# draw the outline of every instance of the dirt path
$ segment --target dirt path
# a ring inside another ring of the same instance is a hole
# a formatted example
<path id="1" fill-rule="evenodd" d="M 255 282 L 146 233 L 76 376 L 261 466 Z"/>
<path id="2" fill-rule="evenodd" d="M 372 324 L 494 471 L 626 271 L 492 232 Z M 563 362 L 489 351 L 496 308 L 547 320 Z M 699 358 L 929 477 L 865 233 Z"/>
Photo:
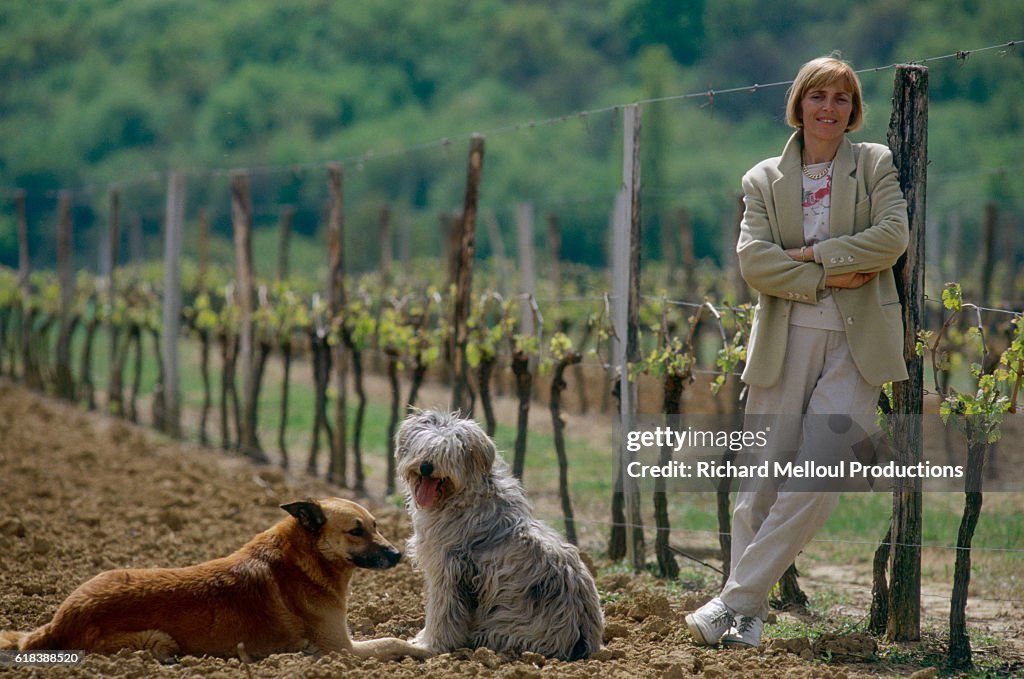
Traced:
<path id="1" fill-rule="evenodd" d="M 187 444 L 171 442 L 117 420 L 87 414 L 0 379 L 0 629 L 29 629 L 46 622 L 69 591 L 103 569 L 184 565 L 227 554 L 283 516 L 278 504 L 303 497 L 342 494 L 316 479 L 287 476 L 276 469 L 254 467 L 243 460 Z M 174 664 L 160 665 L 144 652 L 123 652 L 116 656 L 89 655 L 78 668 L 11 670 L 17 676 L 148 677 L 212 676 L 225 677 L 487 677 L 737 677 L 744 676 L 801 678 L 909 675 L 917 667 L 896 667 L 875 661 L 873 639 L 855 634 L 810 649 L 801 639 L 743 652 L 699 649 L 691 644 L 682 626 L 682 616 L 706 598 L 653 580 L 605 569 L 598 578 L 607 617 L 607 646 L 595 658 L 573 664 L 532 656 L 499 656 L 488 650 L 462 651 L 429 660 L 383 663 L 337 654 L 321 657 L 287 653 L 245 665 L 237 659 L 181 658 Z M 356 638 L 413 635 L 422 624 L 422 581 L 406 562 L 391 571 L 359 574 L 352 587 L 350 625 Z M 400 545 L 410 530 L 404 509 L 368 502 L 387 536 Z"/>

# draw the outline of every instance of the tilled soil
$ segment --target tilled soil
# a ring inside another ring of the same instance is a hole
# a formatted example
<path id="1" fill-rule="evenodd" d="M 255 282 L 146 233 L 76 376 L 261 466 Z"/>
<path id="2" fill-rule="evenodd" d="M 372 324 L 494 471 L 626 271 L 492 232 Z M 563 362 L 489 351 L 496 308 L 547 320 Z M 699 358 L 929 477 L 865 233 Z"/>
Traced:
<path id="1" fill-rule="evenodd" d="M 27 630 L 48 622 L 61 601 L 78 585 L 103 570 L 128 567 L 184 566 L 227 554 L 284 516 L 278 504 L 307 497 L 348 494 L 313 478 L 287 475 L 273 467 L 256 467 L 240 458 L 168 440 L 115 419 L 89 414 L 0 379 L 0 630 Z M 337 653 L 324 657 L 285 653 L 251 663 L 233 659 L 183 657 L 163 665 L 144 652 L 122 652 L 113 656 L 90 654 L 77 667 L 0 669 L 20 676 L 143 677 L 466 677 L 737 677 L 838 678 L 912 673 L 879 667 L 874 639 L 860 634 L 818 639 L 777 639 L 757 650 L 732 651 L 694 647 L 686 632 L 682 617 L 707 599 L 706 595 L 669 590 L 651 578 L 615 573 L 598 577 L 607 620 L 606 647 L 589 660 L 569 664 L 533 654 L 501 655 L 486 649 L 464 650 L 423 661 L 379 662 Z M 349 625 L 355 638 L 414 635 L 423 624 L 422 579 L 406 561 L 390 571 L 358 573 L 351 590 Z M 403 509 L 356 497 L 376 514 L 385 536 L 401 546 L 411 529 Z"/>

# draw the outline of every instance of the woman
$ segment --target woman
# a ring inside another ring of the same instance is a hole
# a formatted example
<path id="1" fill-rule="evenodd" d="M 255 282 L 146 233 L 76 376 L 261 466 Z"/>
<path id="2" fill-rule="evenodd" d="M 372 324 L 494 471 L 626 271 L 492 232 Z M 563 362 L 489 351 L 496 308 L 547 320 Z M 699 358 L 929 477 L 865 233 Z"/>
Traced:
<path id="1" fill-rule="evenodd" d="M 849 142 L 845 133 L 858 129 L 864 120 L 861 88 L 856 73 L 842 60 L 825 56 L 803 65 L 787 95 L 786 120 L 795 130 L 780 156 L 760 162 L 743 177 L 745 207 L 737 248 L 742 276 L 759 294 L 742 380 L 748 385 L 745 429 L 770 430 L 772 443 L 767 454 L 820 461 L 850 450 L 852 426 L 824 428 L 819 423 L 851 419 L 870 429 L 882 383 L 907 379 L 903 350 L 902 315 L 892 268 L 908 243 L 907 211 L 889 149 L 879 144 Z M 759 645 L 770 591 L 800 551 L 816 534 L 838 502 L 838 493 L 801 489 L 790 480 L 773 487 L 741 488 L 734 510 L 730 575 L 720 595 L 686 618 L 687 626 L 698 644 L 749 647 Z"/>

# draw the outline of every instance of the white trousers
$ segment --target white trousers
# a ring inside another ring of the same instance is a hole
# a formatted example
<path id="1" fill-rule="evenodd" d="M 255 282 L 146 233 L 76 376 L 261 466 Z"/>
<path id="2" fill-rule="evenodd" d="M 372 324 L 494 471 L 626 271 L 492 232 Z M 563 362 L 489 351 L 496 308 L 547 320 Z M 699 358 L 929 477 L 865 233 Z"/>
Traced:
<path id="1" fill-rule="evenodd" d="M 851 447 L 864 440 L 864 432 L 876 431 L 875 414 L 880 387 L 867 383 L 855 366 L 844 333 L 790 325 L 783 375 L 775 385 L 765 388 L 750 386 L 745 414 L 745 430 L 771 428 L 770 448 L 763 453 L 774 459 L 821 462 L 850 457 Z M 738 614 L 765 618 L 768 613 L 768 594 L 807 543 L 816 535 L 838 503 L 839 493 L 813 490 L 793 490 L 792 478 L 779 485 L 764 483 L 741 486 L 733 513 L 730 575 L 719 597 Z M 848 426 L 851 419 L 859 426 Z"/>

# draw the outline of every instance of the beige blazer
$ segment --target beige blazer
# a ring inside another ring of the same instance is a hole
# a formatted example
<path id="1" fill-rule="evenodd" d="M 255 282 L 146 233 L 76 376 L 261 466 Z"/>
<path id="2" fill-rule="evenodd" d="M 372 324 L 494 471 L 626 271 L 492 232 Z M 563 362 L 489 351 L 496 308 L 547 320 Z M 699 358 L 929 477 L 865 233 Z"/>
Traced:
<path id="1" fill-rule="evenodd" d="M 878 271 L 879 275 L 859 289 L 833 289 L 833 295 L 844 320 L 848 342 L 856 366 L 866 381 L 874 385 L 908 379 L 903 352 L 904 341 L 902 315 L 892 268 L 909 243 L 907 208 L 888 147 L 879 144 L 842 142 L 834 161 L 830 213 L 830 237 L 815 246 L 821 262 L 795 262 L 783 250 L 804 246 L 802 207 L 802 131 L 791 136 L 781 156 L 764 160 L 745 174 L 742 181 L 745 207 L 737 247 L 741 272 L 747 283 L 759 293 L 742 379 L 748 384 L 767 387 L 779 380 L 786 349 L 790 312 L 794 303 L 816 304 L 827 274 Z"/>

